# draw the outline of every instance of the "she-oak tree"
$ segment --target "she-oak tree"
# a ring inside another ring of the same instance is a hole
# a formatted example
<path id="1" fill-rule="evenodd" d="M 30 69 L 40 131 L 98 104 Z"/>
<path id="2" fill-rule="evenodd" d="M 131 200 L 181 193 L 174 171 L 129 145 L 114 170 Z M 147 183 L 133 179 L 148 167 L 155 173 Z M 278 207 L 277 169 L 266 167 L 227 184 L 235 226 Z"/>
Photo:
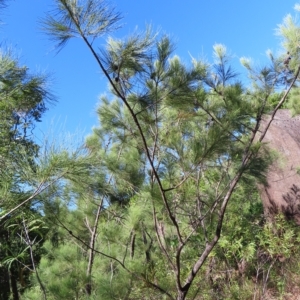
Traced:
<path id="1" fill-rule="evenodd" d="M 76 244 L 77 249 L 67 250 L 67 242 L 52 252 L 50 244 L 45 245 L 52 257 L 47 259 L 53 262 L 55 255 L 65 257 L 66 265 L 52 266 L 57 273 L 58 268 L 70 269 L 71 257 L 78 257 L 78 251 L 86 258 L 86 264 L 78 263 L 69 274 L 73 281 L 60 278 L 60 283 L 66 289 L 70 283 L 77 287 L 72 297 L 79 298 L 97 296 L 103 299 L 162 299 L 198 299 L 200 293 L 201 269 L 219 241 L 228 204 L 238 186 L 246 182 L 264 182 L 264 173 L 272 158 L 262 143 L 269 126 L 259 132 L 261 119 L 264 114 L 271 114 L 270 124 L 278 109 L 284 104 L 292 87 L 296 85 L 300 70 L 299 59 L 299 48 L 294 38 L 299 30 L 286 22 L 279 28 L 284 38 L 284 45 L 291 55 L 288 73 L 283 58 L 276 59 L 270 54 L 270 66 L 255 71 L 248 59 L 242 59 L 243 65 L 248 69 L 253 85 L 248 89 L 244 87 L 231 67 L 229 57 L 223 45 L 214 45 L 214 65 L 193 59 L 190 67 L 182 63 L 177 56 L 172 56 L 174 46 L 167 36 L 160 37 L 149 30 L 144 33 L 136 33 L 124 40 L 108 38 L 106 49 L 97 50 L 94 45 L 96 39 L 116 28 L 121 16 L 102 1 L 92 0 L 79 1 L 71 0 L 56 0 L 57 10 L 48 15 L 43 21 L 44 30 L 56 41 L 59 48 L 65 46 L 69 38 L 80 37 L 89 49 L 109 83 L 112 97 L 103 96 L 98 111 L 101 126 L 85 141 L 92 162 L 86 172 L 84 180 L 80 180 L 71 174 L 68 179 L 72 184 L 62 186 L 63 192 L 60 197 L 75 199 L 78 210 L 66 218 L 57 210 L 53 218 L 58 225 L 69 234 L 70 242 Z M 46 268 L 41 274 L 42 286 L 49 295 L 59 295 L 59 283 L 48 282 Z M 68 291 L 61 291 L 60 297 L 71 297 Z M 41 272 L 47 263 L 45 258 L 40 265 Z M 85 276 L 78 277 L 79 272 L 85 272 Z M 59 210 L 67 210 L 66 205 Z"/>

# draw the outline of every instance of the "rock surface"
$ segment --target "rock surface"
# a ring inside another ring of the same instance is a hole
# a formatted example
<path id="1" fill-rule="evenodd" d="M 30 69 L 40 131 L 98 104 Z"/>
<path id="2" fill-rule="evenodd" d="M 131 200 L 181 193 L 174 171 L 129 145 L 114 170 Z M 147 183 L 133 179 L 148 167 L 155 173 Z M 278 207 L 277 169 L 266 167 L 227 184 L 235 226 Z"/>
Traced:
<path id="1" fill-rule="evenodd" d="M 267 217 L 271 217 L 278 212 L 283 212 L 288 219 L 294 219 L 299 226 L 300 224 L 300 175 L 296 172 L 300 167 L 300 116 L 291 117 L 289 110 L 282 109 L 277 112 L 265 137 L 263 142 L 268 144 L 269 147 L 277 152 L 278 158 L 272 165 L 268 171 L 267 176 L 267 186 L 260 187 L 262 200 Z M 265 127 L 270 117 L 266 116 L 262 121 L 261 128 Z"/>

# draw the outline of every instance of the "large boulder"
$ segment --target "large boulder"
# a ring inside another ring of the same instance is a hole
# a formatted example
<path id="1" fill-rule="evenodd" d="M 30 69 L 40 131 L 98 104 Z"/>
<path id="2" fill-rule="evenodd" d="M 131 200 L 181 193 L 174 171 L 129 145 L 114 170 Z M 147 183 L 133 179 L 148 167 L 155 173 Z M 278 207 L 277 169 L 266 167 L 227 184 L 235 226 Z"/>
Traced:
<path id="1" fill-rule="evenodd" d="M 276 114 L 263 141 L 265 143 L 272 149 L 276 151 L 277 155 L 276 159 L 267 172 L 267 185 L 260 187 L 263 204 L 265 213 L 268 218 L 272 218 L 276 213 L 281 212 L 289 219 L 294 219 L 299 226 L 300 224 L 300 176 L 298 171 L 300 167 L 300 116 L 291 117 L 289 110 L 281 109 Z M 265 116 L 262 121 L 261 128 L 265 128 L 266 124 L 270 120 L 270 116 Z"/>

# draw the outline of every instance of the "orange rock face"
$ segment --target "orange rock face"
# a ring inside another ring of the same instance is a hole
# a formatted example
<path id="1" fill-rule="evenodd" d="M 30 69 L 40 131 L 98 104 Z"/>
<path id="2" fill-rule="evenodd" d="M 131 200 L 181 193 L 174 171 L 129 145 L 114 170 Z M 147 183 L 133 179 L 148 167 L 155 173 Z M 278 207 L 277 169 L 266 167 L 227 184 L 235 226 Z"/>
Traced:
<path id="1" fill-rule="evenodd" d="M 269 147 L 277 152 L 278 156 L 268 171 L 267 176 L 267 186 L 260 187 L 262 200 L 267 217 L 271 217 L 278 212 L 283 212 L 288 219 L 294 219 L 299 226 L 300 224 L 300 176 L 297 172 L 300 167 L 300 116 L 291 117 L 289 110 L 282 109 L 277 112 L 263 141 L 263 142 L 268 144 Z M 267 115 L 261 123 L 261 128 L 265 128 L 266 122 L 270 119 Z"/>

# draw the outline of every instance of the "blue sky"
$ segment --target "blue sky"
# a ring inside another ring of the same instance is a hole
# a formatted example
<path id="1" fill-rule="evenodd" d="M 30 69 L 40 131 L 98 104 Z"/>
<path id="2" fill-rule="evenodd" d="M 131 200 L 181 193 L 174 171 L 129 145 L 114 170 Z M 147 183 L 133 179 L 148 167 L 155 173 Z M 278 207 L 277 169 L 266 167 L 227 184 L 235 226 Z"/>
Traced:
<path id="1" fill-rule="evenodd" d="M 276 53 L 280 50 L 280 39 L 274 34 L 277 26 L 288 13 L 294 14 L 293 6 L 298 2 L 294 0 L 213 0 L 209 1 L 199 0 L 114 0 L 110 2 L 124 15 L 123 28 L 111 35 L 118 37 L 124 37 L 132 32 L 137 27 L 142 30 L 146 24 L 152 23 L 154 29 L 158 29 L 174 38 L 177 46 L 175 53 L 181 57 L 183 61 L 189 63 L 191 55 L 196 58 L 205 58 L 211 62 L 212 47 L 216 43 L 222 43 L 229 49 L 233 56 L 233 63 L 237 66 L 241 56 L 251 57 L 257 62 L 263 63 L 266 59 L 266 50 L 270 49 Z M 54 50 L 53 45 L 39 29 L 38 20 L 43 17 L 45 13 L 53 8 L 54 0 L 10 0 L 7 8 L 2 14 L 1 18 L 3 23 L 0 29 L 1 40 L 12 47 L 20 58 L 22 63 L 26 65 L 34 72 L 44 72 L 52 74 L 51 90 L 57 97 L 58 102 L 54 106 L 50 106 L 42 122 L 36 129 L 36 133 L 39 138 L 50 131 L 59 132 L 64 131 L 86 135 L 91 132 L 91 128 L 98 125 L 95 110 L 99 96 L 107 90 L 107 83 L 90 53 L 80 39 L 72 40 L 58 55 Z M 105 45 L 105 39 L 99 39 L 97 46 L 101 47 Z"/>

